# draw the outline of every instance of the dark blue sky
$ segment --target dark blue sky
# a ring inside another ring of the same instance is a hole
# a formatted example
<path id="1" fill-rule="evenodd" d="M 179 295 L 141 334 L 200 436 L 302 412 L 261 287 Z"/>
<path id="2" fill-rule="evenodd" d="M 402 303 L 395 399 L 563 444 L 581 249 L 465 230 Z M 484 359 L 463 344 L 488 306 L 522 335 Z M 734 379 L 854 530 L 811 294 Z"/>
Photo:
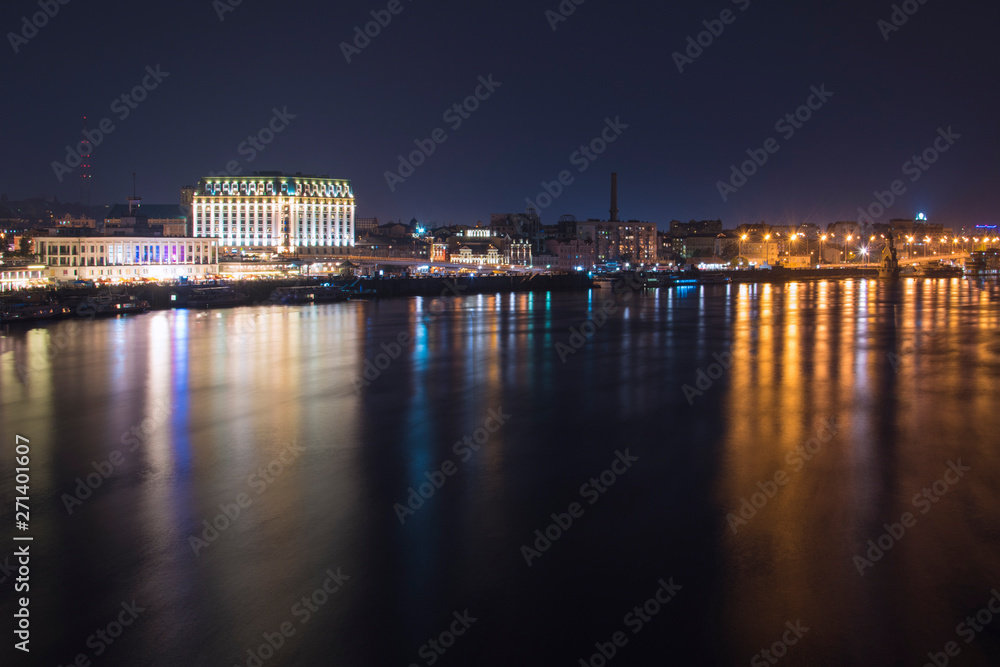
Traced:
<path id="1" fill-rule="evenodd" d="M 181 186 L 236 161 L 245 174 L 259 169 L 322 174 L 353 179 L 359 215 L 460 223 L 488 220 L 490 212 L 520 211 L 565 169 L 574 180 L 542 214 L 547 223 L 568 212 L 580 218 L 608 216 L 609 172 L 619 172 L 621 216 L 659 222 L 722 217 L 728 226 L 765 219 L 776 224 L 854 219 L 897 179 L 906 190 L 879 220 L 925 212 L 932 220 L 955 225 L 999 220 L 996 25 L 1000 13 L 994 3 L 928 0 L 886 41 L 876 22 L 893 14 L 892 2 L 803 3 L 723 0 L 683 5 L 587 0 L 553 31 L 545 12 L 559 8 L 558 0 L 481 3 L 402 1 L 402 11 L 348 64 L 340 46 L 386 2 L 299 2 L 283 5 L 244 0 L 220 20 L 217 7 L 226 0 L 98 4 L 71 0 L 14 54 L 9 35 L 1 49 L 5 124 L 0 190 L 12 198 L 55 193 L 62 201 L 79 199 L 77 170 L 57 181 L 51 162 L 65 160 L 67 145 L 80 141 L 84 114 L 94 128 L 106 116 L 116 127 L 93 152 L 91 202 L 120 201 L 130 192 L 133 168 L 146 202 L 175 203 Z M 391 191 L 384 175 L 438 127 L 448 136 L 421 167 Z M 772 137 L 780 149 L 724 203 L 716 184 Z M 681 74 L 671 56 L 728 8 L 735 19 Z M 442 114 L 476 90 L 479 76 L 491 76 L 501 85 L 455 130 Z M 903 171 L 905 162 L 933 145 L 941 127 L 960 135 L 916 183 Z M 599 136 L 608 117 L 628 125 L 583 174 L 573 152 Z M 789 139 L 775 122 L 807 102 L 812 85 L 834 93 Z M 115 98 L 142 83 L 148 65 L 169 73 L 125 119 Z M 295 116 L 256 156 L 240 143 L 270 123 L 275 107 Z M 39 11 L 38 1 L 10 0 L 0 12 L 3 33 L 21 32 L 22 17 Z"/>

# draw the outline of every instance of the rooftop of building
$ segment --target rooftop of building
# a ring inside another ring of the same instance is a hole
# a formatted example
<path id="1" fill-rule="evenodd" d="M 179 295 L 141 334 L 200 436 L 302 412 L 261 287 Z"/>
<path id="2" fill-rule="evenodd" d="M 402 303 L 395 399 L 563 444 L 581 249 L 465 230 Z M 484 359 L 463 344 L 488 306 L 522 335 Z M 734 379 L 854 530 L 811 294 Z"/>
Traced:
<path id="1" fill-rule="evenodd" d="M 243 180 L 262 179 L 285 178 L 315 179 L 344 181 L 348 181 L 351 179 L 338 178 L 332 177 L 326 174 L 319 175 L 299 172 L 289 173 L 278 171 L 256 171 L 251 174 L 230 176 L 226 174 L 222 174 L 213 176 L 205 176 L 200 180 Z"/>

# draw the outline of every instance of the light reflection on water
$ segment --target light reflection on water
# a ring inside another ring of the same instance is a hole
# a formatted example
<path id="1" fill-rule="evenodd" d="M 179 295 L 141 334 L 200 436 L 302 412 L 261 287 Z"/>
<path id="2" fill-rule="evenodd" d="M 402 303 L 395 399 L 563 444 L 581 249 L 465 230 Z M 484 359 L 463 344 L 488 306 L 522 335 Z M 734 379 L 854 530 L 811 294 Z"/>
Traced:
<path id="1" fill-rule="evenodd" d="M 106 664 L 246 664 L 246 651 L 290 616 L 294 602 L 317 587 L 326 568 L 341 566 L 352 578 L 286 645 L 272 664 L 410 664 L 422 643 L 445 627 L 451 612 L 468 608 L 482 620 L 445 658 L 452 664 L 574 664 L 620 628 L 623 614 L 653 593 L 658 577 L 674 577 L 686 586 L 648 632 L 631 638 L 621 660 L 637 665 L 662 655 L 709 664 L 741 664 L 780 637 L 785 622 L 801 619 L 811 632 L 789 655 L 789 664 L 889 664 L 920 659 L 953 638 L 955 626 L 998 586 L 997 458 L 1000 309 L 996 284 L 911 279 L 892 285 L 875 281 L 831 281 L 673 289 L 620 299 L 605 323 L 599 316 L 612 292 L 485 295 L 358 302 L 317 307 L 162 312 L 120 320 L 52 324 L 0 337 L 0 424 L 32 438 L 33 586 L 37 628 L 51 635 L 50 658 L 68 662 L 122 600 L 138 599 L 149 611 L 108 653 Z M 518 549 L 580 495 L 578 489 L 627 446 L 641 460 L 529 569 Z M 862 578 L 853 559 L 956 459 L 974 468 Z M 453 445 L 482 424 L 491 408 L 514 416 L 404 523 L 392 508 L 454 454 Z M 117 449 L 125 461 L 70 517 L 63 495 Z M 188 540 L 242 492 L 253 502 L 196 556 Z M 789 478 L 735 535 L 727 518 L 780 470 Z M 967 665 L 998 658 L 997 630 L 962 648 Z M 367 366 L 403 333 L 412 341 L 359 392 Z M 293 442 L 305 451 L 260 489 L 260 474 Z M 792 457 L 832 419 L 835 433 L 797 470 Z M 730 353 L 731 363 L 700 395 L 684 394 L 707 368 Z M 582 345 L 558 352 L 589 317 L 602 321 Z M 0 482 L 13 486 L 12 461 L 2 460 Z M 141 443 L 131 452 L 122 440 L 138 426 Z"/>

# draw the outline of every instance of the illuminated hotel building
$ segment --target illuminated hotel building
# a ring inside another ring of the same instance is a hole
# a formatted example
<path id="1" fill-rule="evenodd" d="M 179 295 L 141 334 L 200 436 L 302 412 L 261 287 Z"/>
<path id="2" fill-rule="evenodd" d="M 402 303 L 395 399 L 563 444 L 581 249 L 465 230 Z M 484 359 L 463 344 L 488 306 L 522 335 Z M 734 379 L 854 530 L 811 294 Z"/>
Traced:
<path id="1" fill-rule="evenodd" d="M 202 178 L 195 190 L 192 201 L 192 231 L 194 237 L 217 239 L 222 247 L 273 249 L 278 252 L 319 254 L 344 252 L 339 249 L 354 247 L 355 201 L 350 181 L 298 174 L 286 175 L 279 172 L 257 172 L 253 176 L 239 177 L 220 176 Z"/>

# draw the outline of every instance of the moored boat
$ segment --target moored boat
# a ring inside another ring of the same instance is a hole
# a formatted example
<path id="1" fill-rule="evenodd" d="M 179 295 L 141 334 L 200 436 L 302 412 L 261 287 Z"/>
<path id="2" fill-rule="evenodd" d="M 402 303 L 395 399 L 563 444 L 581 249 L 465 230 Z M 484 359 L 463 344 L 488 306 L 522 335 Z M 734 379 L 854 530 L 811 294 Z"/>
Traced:
<path id="1" fill-rule="evenodd" d="M 230 286 L 222 286 L 218 287 L 194 288 L 186 300 L 186 308 L 218 308 L 233 307 L 243 305 L 248 301 L 247 295 L 237 292 Z"/>
<path id="2" fill-rule="evenodd" d="M 0 304 L 0 323 L 26 322 L 58 319 L 69 316 L 71 312 L 70 308 L 35 294 L 31 294 L 18 297 L 5 297 Z"/>
<path id="3" fill-rule="evenodd" d="M 348 295 L 336 285 L 325 285 L 286 287 L 276 289 L 271 295 L 270 299 L 273 303 L 288 305 L 319 303 L 334 303 L 348 300 Z"/>
<path id="4" fill-rule="evenodd" d="M 139 314 L 147 312 L 150 308 L 150 302 L 138 299 L 135 295 L 121 294 L 118 295 L 101 295 L 92 299 L 89 305 L 92 309 L 93 314 L 97 316 L 114 316 L 124 314 Z"/>

